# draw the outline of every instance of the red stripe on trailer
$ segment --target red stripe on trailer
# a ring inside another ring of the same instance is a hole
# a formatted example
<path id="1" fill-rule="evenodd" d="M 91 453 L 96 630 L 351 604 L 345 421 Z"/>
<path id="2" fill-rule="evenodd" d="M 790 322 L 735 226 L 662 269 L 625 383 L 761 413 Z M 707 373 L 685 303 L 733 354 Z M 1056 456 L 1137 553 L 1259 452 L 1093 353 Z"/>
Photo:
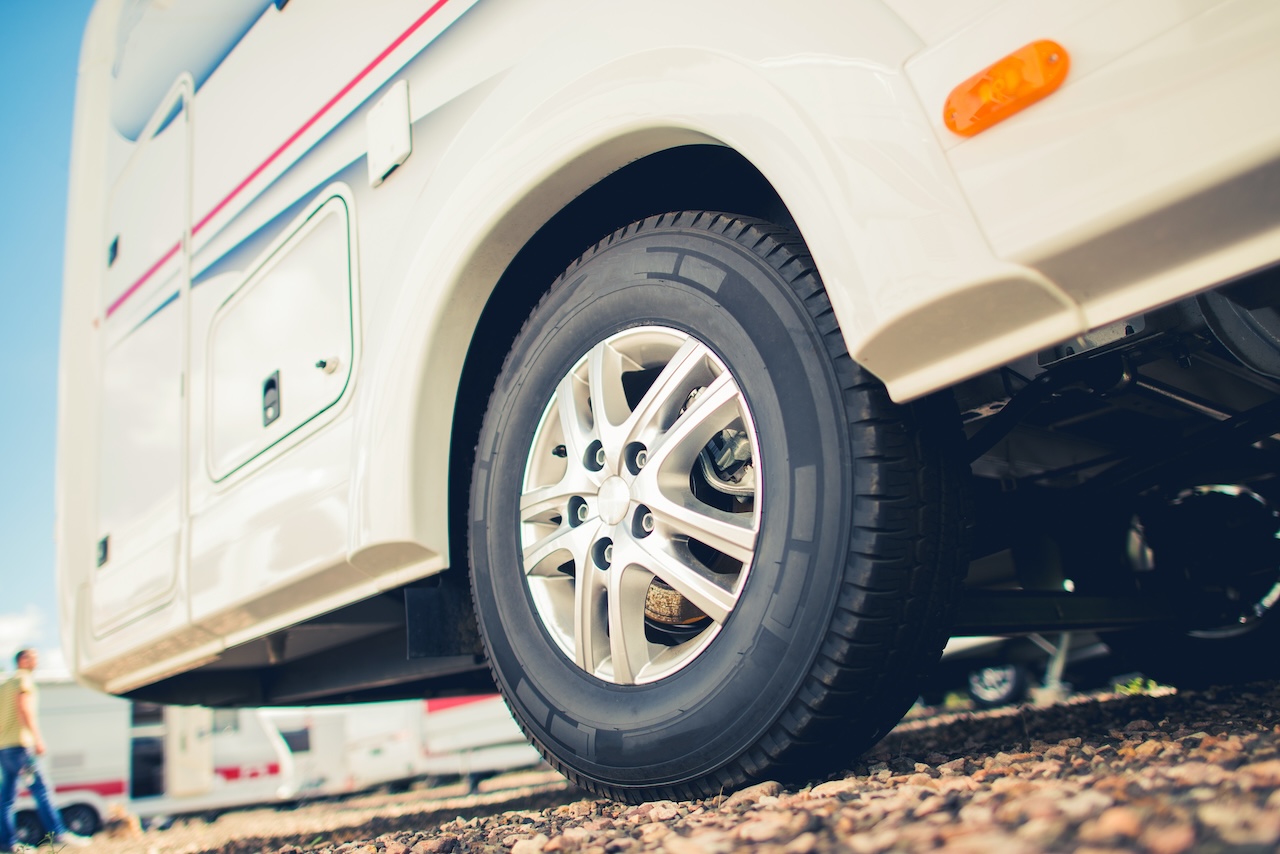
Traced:
<path id="1" fill-rule="evenodd" d="M 127 784 L 125 780 L 109 780 L 105 781 L 79 782 L 55 785 L 54 791 L 59 794 L 73 793 L 79 791 L 91 791 L 102 797 L 122 796 L 126 794 Z M 21 797 L 30 797 L 30 792 L 23 788 L 17 795 Z"/>
<path id="2" fill-rule="evenodd" d="M 280 775 L 280 767 L 278 763 L 273 762 L 265 765 L 226 766 L 215 768 L 215 774 L 229 782 L 244 779 L 256 779 Z"/>
<path id="3" fill-rule="evenodd" d="M 487 694 L 483 695 L 469 695 L 428 699 L 424 701 L 427 713 L 437 712 L 456 707 L 491 699 L 496 694 Z"/>

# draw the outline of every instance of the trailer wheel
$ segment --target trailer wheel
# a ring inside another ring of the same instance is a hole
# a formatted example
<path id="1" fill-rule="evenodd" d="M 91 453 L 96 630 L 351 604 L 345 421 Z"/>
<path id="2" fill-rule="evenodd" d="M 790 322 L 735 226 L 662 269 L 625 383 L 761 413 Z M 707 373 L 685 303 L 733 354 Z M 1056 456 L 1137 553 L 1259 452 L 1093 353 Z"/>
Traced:
<path id="1" fill-rule="evenodd" d="M 1018 664 L 1007 663 L 990 665 L 973 670 L 968 674 L 966 682 L 966 693 L 975 704 L 983 708 L 992 708 L 1019 703 L 1026 697 L 1030 687 L 1031 678 L 1026 668 Z"/>
<path id="2" fill-rule="evenodd" d="M 38 845 L 45 837 L 46 832 L 36 813 L 30 810 L 24 810 L 16 813 L 14 818 L 15 824 L 15 835 L 18 842 L 34 846 Z"/>
<path id="3" fill-rule="evenodd" d="M 86 804 L 73 804 L 61 809 L 63 821 L 69 831 L 78 835 L 88 837 L 93 835 L 101 829 L 101 821 L 96 809 Z"/>
<path id="4" fill-rule="evenodd" d="M 945 642 L 951 595 L 960 577 L 960 478 L 942 451 L 960 432 L 950 403 L 892 404 L 881 384 L 850 359 L 819 278 L 799 236 L 779 226 L 731 215 L 687 212 L 650 218 L 614 233 L 569 267 L 533 312 L 507 357 L 486 412 L 473 472 L 469 536 L 475 606 L 493 675 L 520 725 L 550 763 L 582 787 L 626 801 L 709 796 L 767 776 L 793 779 L 829 770 L 875 742 L 906 713 Z"/>
<path id="5" fill-rule="evenodd" d="M 1106 634 L 1105 641 L 1127 666 L 1136 668 L 1151 678 L 1182 688 L 1199 688 L 1214 684 L 1234 684 L 1280 676 L 1280 542 L 1280 507 L 1261 493 L 1243 485 L 1209 485 L 1183 489 L 1166 497 L 1151 500 L 1130 520 L 1126 548 L 1132 583 L 1141 591 L 1181 605 L 1182 625 L 1145 628 Z"/>

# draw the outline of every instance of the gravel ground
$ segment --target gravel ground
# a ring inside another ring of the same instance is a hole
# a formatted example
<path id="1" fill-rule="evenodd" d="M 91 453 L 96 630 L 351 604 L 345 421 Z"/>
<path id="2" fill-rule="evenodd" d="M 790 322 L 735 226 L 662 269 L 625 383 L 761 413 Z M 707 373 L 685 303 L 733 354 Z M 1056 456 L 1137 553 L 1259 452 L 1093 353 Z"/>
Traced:
<path id="1" fill-rule="evenodd" d="M 1155 854 L 1258 854 L 1280 850 L 1280 685 L 1257 684 L 1236 689 L 1134 696 L 1097 695 L 1055 706 L 945 715 L 906 722 L 842 773 L 797 789 L 770 782 L 712 799 L 631 806 L 591 798 L 550 773 L 531 773 L 488 782 L 512 787 L 471 796 L 442 790 L 353 798 L 288 810 L 255 810 L 225 815 L 214 824 L 189 823 L 126 840 L 95 839 L 94 851 L 200 854 L 433 854 L 437 852 L 582 852 L 588 854 L 660 851 L 682 854 L 753 851 L 782 854 L 944 851 L 965 854 L 1140 851 Z"/>

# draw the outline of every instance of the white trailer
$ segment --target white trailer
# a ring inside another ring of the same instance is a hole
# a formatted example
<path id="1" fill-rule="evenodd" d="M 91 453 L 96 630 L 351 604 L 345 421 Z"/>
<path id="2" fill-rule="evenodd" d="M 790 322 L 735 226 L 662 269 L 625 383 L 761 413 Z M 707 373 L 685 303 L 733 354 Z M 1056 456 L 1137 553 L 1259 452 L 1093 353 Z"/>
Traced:
<path id="1" fill-rule="evenodd" d="M 143 818 L 212 812 L 249 804 L 279 802 L 293 798 L 296 788 L 293 760 L 275 728 L 267 724 L 258 710 L 213 710 L 197 707 L 162 706 L 112 697 L 66 680 L 39 680 L 41 724 L 49 752 L 40 760 L 66 824 L 73 831 L 88 836 L 99 830 L 111 804 L 122 804 L 129 812 Z M 32 800 L 24 793 L 15 804 L 16 818 L 23 841 L 34 842 L 44 836 Z"/>
<path id="2" fill-rule="evenodd" d="M 385 784 L 407 782 L 421 777 L 468 777 L 536 765 L 541 756 L 529 745 L 499 695 L 487 694 L 436 699 L 262 710 L 267 721 L 277 728 L 292 753 L 301 797 L 328 796 L 354 792 Z"/>
<path id="3" fill-rule="evenodd" d="M 422 749 L 422 767 L 426 773 L 436 776 L 458 776 L 472 778 L 478 775 L 535 765 L 541 761 L 541 756 L 528 742 L 499 695 L 473 695 L 427 700 L 424 705 Z"/>

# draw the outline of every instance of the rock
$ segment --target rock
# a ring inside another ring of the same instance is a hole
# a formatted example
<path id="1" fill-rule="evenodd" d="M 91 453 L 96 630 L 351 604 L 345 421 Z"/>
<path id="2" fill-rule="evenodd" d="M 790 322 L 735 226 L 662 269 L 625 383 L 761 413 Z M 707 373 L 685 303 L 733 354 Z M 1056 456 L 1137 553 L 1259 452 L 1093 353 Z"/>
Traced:
<path id="1" fill-rule="evenodd" d="M 1155 739 L 1151 739 L 1143 742 L 1134 749 L 1135 756 L 1145 758 L 1150 758 L 1158 755 L 1164 751 L 1165 747 L 1165 743 Z"/>
<path id="2" fill-rule="evenodd" d="M 1079 839 L 1092 842 L 1104 842 L 1120 838 L 1127 839 L 1136 838 L 1142 831 L 1142 817 L 1134 810 L 1127 807 L 1111 807 L 1102 812 L 1097 818 L 1086 822 L 1079 829 Z"/>
<path id="3" fill-rule="evenodd" d="M 1259 785 L 1272 788 L 1280 787 L 1280 761 L 1275 759 L 1257 763 L 1247 764 L 1237 769 L 1239 773 L 1247 775 L 1252 778 Z"/>
<path id="4" fill-rule="evenodd" d="M 734 793 L 721 805 L 722 809 L 730 810 L 742 808 L 758 802 L 764 796 L 775 796 L 783 790 L 781 784 L 775 781 L 766 781 L 744 789 Z"/>
<path id="5" fill-rule="evenodd" d="M 957 775 L 965 773 L 967 760 L 963 758 L 959 758 L 942 764 L 938 766 L 938 771 L 944 775 Z"/>
<path id="6" fill-rule="evenodd" d="M 729 854 L 734 848 L 734 842 L 727 834 L 716 832 L 704 832 L 688 837 L 684 837 L 674 833 L 670 834 L 662 840 L 662 846 L 668 854 Z"/>
<path id="7" fill-rule="evenodd" d="M 1114 803 L 1113 798 L 1093 790 L 1085 790 L 1062 800 L 1058 804 L 1058 808 L 1065 817 L 1078 821 L 1109 807 Z"/>
<path id="8" fill-rule="evenodd" d="M 1190 849 L 1196 843 L 1196 831 L 1190 824 L 1176 824 L 1174 825 L 1154 826 L 1146 828 L 1139 837 L 1140 844 L 1151 854 L 1182 854 Z"/>
<path id="9" fill-rule="evenodd" d="M 1150 721 L 1138 719 L 1130 722 L 1124 727 L 1124 732 L 1148 732 L 1156 729 L 1155 725 Z"/>
<path id="10" fill-rule="evenodd" d="M 443 835 L 434 838 L 418 842 L 412 848 L 413 854 L 447 854 L 456 850 L 460 846 L 458 837 L 451 835 Z"/>
<path id="11" fill-rule="evenodd" d="M 642 841 L 647 842 L 654 842 L 662 839 L 674 832 L 671 828 L 664 824 L 660 823 L 651 823 L 640 828 L 639 831 Z"/>
<path id="12" fill-rule="evenodd" d="M 780 840 L 784 837 L 789 837 L 793 834 L 788 832 L 790 822 L 786 815 L 765 815 L 747 822 L 738 827 L 736 833 L 739 838 L 746 841 L 759 843 Z"/>
<path id="13" fill-rule="evenodd" d="M 927 798 L 918 805 L 913 812 L 914 817 L 921 818 L 938 812 L 944 809 L 949 803 L 949 798 L 942 796 L 935 796 Z"/>
<path id="14" fill-rule="evenodd" d="M 859 781 L 852 779 L 844 779 L 825 782 L 814 787 L 810 791 L 810 796 L 816 798 L 830 798 L 837 797 L 843 794 L 854 794 L 860 790 L 861 786 Z"/>
<path id="15" fill-rule="evenodd" d="M 410 850 L 409 846 L 395 839 L 385 839 L 383 842 L 383 854 L 409 854 Z"/>
<path id="16" fill-rule="evenodd" d="M 785 854 L 812 854 L 818 850 L 818 838 L 813 832 L 806 832 L 801 834 L 787 844 L 783 850 Z"/>
<path id="17" fill-rule="evenodd" d="M 548 837 L 542 834 L 538 834 L 531 838 L 521 839 L 510 846 L 511 854 L 541 854 L 549 841 Z"/>
<path id="18" fill-rule="evenodd" d="M 1060 819 L 1037 817 L 1029 820 L 1017 826 L 1015 833 L 1018 837 L 1048 849 L 1065 838 L 1068 832 L 1068 823 Z"/>
<path id="19" fill-rule="evenodd" d="M 1259 809 L 1249 802 L 1233 799 L 1220 799 L 1201 805 L 1197 810 L 1197 818 L 1205 825 L 1212 828 L 1222 840 L 1232 845 L 1247 846 L 1259 846 L 1274 845 L 1280 841 L 1280 814 Z"/>

